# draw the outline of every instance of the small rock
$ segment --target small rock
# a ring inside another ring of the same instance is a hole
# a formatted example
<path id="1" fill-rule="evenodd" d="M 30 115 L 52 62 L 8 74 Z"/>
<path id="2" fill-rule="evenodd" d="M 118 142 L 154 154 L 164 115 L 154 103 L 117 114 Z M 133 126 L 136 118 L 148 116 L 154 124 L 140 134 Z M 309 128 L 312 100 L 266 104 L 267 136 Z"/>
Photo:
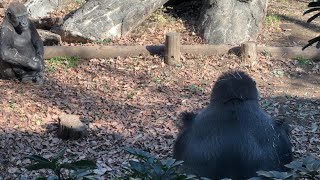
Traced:
<path id="1" fill-rule="evenodd" d="M 40 29 L 37 29 L 38 32 L 42 40 L 44 45 L 46 46 L 59 45 L 61 42 L 61 36 L 57 34 L 55 34 L 49 31 Z"/>

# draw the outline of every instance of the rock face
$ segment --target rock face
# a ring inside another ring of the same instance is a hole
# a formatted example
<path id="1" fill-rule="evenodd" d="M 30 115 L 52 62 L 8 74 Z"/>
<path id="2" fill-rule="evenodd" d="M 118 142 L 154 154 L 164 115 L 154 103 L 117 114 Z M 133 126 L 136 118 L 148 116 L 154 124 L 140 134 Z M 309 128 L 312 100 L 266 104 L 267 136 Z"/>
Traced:
<path id="1" fill-rule="evenodd" d="M 267 0 L 203 0 L 203 5 L 200 17 L 200 22 L 199 27 L 201 36 L 210 44 L 229 44 L 236 45 L 240 44 L 245 41 L 255 41 L 262 26 L 266 14 L 267 6 Z"/>
<path id="2" fill-rule="evenodd" d="M 83 37 L 90 40 L 97 40 L 123 36 L 125 35 L 137 26 L 151 14 L 155 10 L 169 0 L 90 0 L 73 14 L 70 18 L 67 19 L 62 27 L 62 30 L 66 35 L 58 34 L 62 35 L 63 41 L 65 36 L 74 36 Z"/>
<path id="3" fill-rule="evenodd" d="M 62 8 L 71 3 L 74 3 L 74 0 L 29 0 L 29 1 L 25 3 L 25 5 L 30 13 L 30 16 L 36 18 L 44 17 L 48 15 L 48 12 L 50 12 L 57 9 Z"/>

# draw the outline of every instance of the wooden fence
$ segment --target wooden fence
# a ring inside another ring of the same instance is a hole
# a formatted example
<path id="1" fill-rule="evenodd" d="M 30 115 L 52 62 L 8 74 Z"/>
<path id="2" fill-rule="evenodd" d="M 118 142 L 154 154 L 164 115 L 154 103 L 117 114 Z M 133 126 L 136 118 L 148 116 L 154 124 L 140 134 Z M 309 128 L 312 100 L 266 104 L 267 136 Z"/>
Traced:
<path id="1" fill-rule="evenodd" d="M 257 54 L 263 53 L 275 58 L 280 57 L 289 58 L 302 57 L 316 60 L 320 60 L 320 51 L 314 47 L 310 47 L 302 51 L 302 47 L 276 47 L 258 46 L 253 42 L 244 42 L 241 46 L 219 45 L 181 45 L 180 40 L 180 33 L 168 33 L 166 36 L 166 40 L 165 45 L 158 45 L 144 46 L 140 45 L 134 46 L 63 46 L 45 46 L 45 59 L 60 56 L 77 56 L 84 59 L 101 58 L 108 58 L 133 56 L 158 54 L 164 56 L 164 61 L 168 64 L 175 64 L 180 62 L 180 53 L 187 53 L 206 56 L 211 55 L 220 55 L 230 53 L 238 54 L 244 61 L 252 62 L 256 60 Z"/>

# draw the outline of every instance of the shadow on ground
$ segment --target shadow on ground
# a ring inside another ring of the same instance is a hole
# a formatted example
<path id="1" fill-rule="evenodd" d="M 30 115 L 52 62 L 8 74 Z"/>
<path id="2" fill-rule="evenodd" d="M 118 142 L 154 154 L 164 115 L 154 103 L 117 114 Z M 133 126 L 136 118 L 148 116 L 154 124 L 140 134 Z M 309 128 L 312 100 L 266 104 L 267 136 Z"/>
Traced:
<path id="1" fill-rule="evenodd" d="M 37 154 L 46 157 L 50 157 L 55 154 L 64 147 L 67 147 L 66 157 L 70 160 L 89 159 L 96 161 L 101 164 L 107 165 L 111 170 L 105 173 L 107 178 L 119 173 L 118 169 L 122 162 L 130 158 L 123 152 L 122 148 L 127 147 L 136 147 L 144 149 L 151 150 L 150 147 L 144 146 L 143 141 L 156 139 L 161 135 L 165 142 L 161 142 L 164 144 L 169 143 L 171 148 L 174 141 L 174 136 L 167 136 L 162 131 L 156 136 L 152 133 L 143 130 L 149 127 L 125 127 L 135 132 L 128 137 L 126 133 L 116 132 L 109 128 L 105 131 L 100 128 L 93 127 L 89 130 L 89 134 L 88 138 L 72 141 L 62 141 L 56 137 L 56 133 L 57 129 L 56 124 L 46 124 L 42 126 L 47 130 L 40 133 L 30 130 L 12 129 L 6 128 L 0 134 L 0 141 L 1 145 L 0 150 L 0 178 L 5 179 L 15 179 L 21 175 L 29 179 L 31 174 L 22 168 L 29 163 L 23 158 L 28 155 Z M 318 130 L 314 132 L 310 132 L 315 122 L 319 126 L 320 113 L 317 109 L 320 105 L 320 100 L 311 98 L 302 98 L 283 96 L 267 97 L 261 100 L 261 106 L 276 119 L 286 120 L 291 125 L 291 129 L 293 133 L 292 140 L 295 146 L 295 156 L 299 158 L 309 153 L 320 157 L 320 154 L 315 150 L 317 146 L 317 142 L 311 139 L 319 135 Z M 167 152 L 157 152 L 158 154 L 162 153 L 162 157 L 170 157 L 171 155 Z M 147 126 L 157 126 L 156 121 Z M 145 133 L 141 139 L 135 137 L 141 137 L 141 132 Z M 119 109 L 119 111 L 126 111 L 126 109 Z M 155 103 L 154 106 L 160 106 Z"/>
<path id="2" fill-rule="evenodd" d="M 185 1 L 177 0 L 173 0 L 171 4 L 170 1 L 166 4 L 165 5 L 167 13 L 169 13 L 172 17 L 179 18 L 185 23 L 187 29 L 188 29 L 193 32 L 197 33 L 197 24 L 199 19 L 202 6 L 202 2 L 197 0 L 189 0 Z"/>

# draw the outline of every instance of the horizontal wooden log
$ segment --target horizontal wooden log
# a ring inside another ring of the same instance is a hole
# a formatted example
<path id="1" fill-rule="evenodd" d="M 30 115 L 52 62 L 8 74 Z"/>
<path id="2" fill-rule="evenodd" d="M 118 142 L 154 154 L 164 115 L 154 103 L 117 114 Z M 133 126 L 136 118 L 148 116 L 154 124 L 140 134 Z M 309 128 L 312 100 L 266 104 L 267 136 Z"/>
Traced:
<path id="1" fill-rule="evenodd" d="M 122 57 L 133 56 L 146 55 L 161 54 L 164 50 L 164 46 L 45 46 L 45 52 L 44 57 L 45 59 L 49 59 L 53 57 L 64 56 L 77 56 L 84 59 L 103 58 L 112 58 L 120 56 Z"/>
<path id="2" fill-rule="evenodd" d="M 231 53 L 238 54 L 240 50 L 240 47 L 236 46 L 224 45 L 182 45 L 181 48 L 181 53 L 188 53 L 196 55 L 210 56 L 211 55 L 221 55 Z"/>
<path id="3" fill-rule="evenodd" d="M 112 58 L 120 56 L 123 57 L 145 55 L 143 56 L 158 54 L 163 55 L 165 49 L 163 45 L 145 46 L 140 45 L 136 46 L 45 46 L 45 59 L 49 59 L 53 57 L 64 56 L 77 56 L 84 59 L 101 58 Z M 273 57 L 279 57 L 290 58 L 301 57 L 308 58 L 316 60 L 320 60 L 320 50 L 313 47 L 308 48 L 302 51 L 302 47 L 271 47 L 257 46 L 257 53 L 265 53 Z M 196 55 L 201 55 L 205 56 L 212 55 L 221 55 L 229 53 L 238 54 L 240 49 L 240 46 L 218 45 L 181 45 L 181 53 L 188 53 Z"/>
<path id="4" fill-rule="evenodd" d="M 293 58 L 298 57 L 302 57 L 311 59 L 316 60 L 320 60 L 320 49 L 316 49 L 315 47 L 310 47 L 304 50 L 302 50 L 302 47 L 271 47 L 257 46 L 257 52 L 260 53 L 265 53 L 269 54 L 273 57 Z"/>

